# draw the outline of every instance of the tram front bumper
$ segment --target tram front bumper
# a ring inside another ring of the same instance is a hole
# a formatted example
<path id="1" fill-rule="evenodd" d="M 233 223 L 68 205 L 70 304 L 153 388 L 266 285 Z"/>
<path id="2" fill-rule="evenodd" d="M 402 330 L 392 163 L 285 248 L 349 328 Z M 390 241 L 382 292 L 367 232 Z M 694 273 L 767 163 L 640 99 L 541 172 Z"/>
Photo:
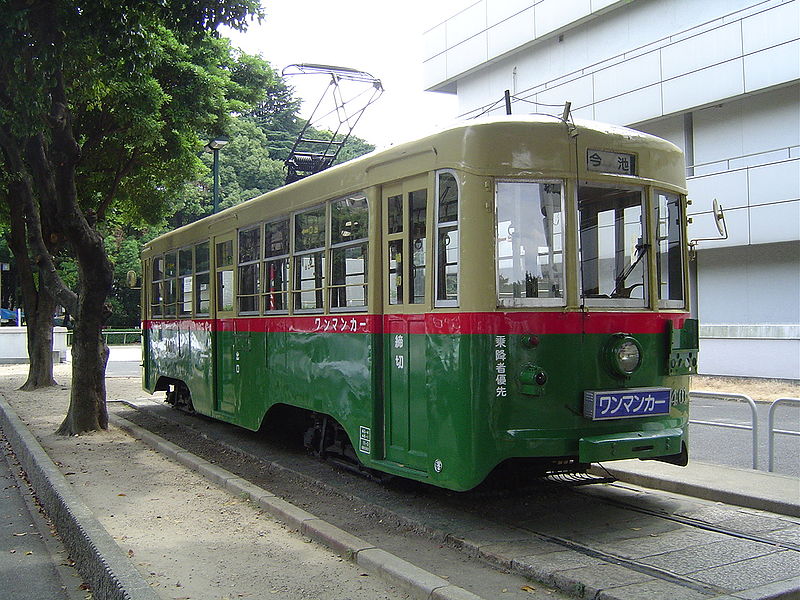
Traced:
<path id="1" fill-rule="evenodd" d="M 681 450 L 683 431 L 677 427 L 663 430 L 650 432 L 646 431 L 627 432 L 580 438 L 579 443 L 579 459 L 581 463 L 586 463 L 635 458 L 654 458 L 678 454 Z"/>

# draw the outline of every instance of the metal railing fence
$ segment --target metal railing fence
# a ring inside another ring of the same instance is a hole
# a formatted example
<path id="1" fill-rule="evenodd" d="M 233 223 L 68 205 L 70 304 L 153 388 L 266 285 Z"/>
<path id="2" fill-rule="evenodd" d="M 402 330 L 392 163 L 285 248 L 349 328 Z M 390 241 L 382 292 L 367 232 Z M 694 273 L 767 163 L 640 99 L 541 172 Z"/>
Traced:
<path id="1" fill-rule="evenodd" d="M 768 471 L 773 473 L 774 467 L 774 440 L 775 434 L 780 434 L 794 436 L 800 436 L 800 431 L 775 429 L 774 424 L 774 419 L 775 411 L 779 405 L 793 405 L 800 406 L 800 398 L 779 398 L 770 405 L 768 416 Z"/>
<path id="2" fill-rule="evenodd" d="M 141 329 L 135 328 L 129 329 L 113 329 L 103 330 L 104 341 L 108 345 L 117 345 L 136 344 L 140 343 L 142 334 Z M 73 339 L 73 332 L 69 331 L 67 334 L 67 345 L 71 347 Z"/>
<path id="3" fill-rule="evenodd" d="M 744 401 L 749 404 L 751 411 L 751 426 L 737 424 L 698 420 L 689 420 L 689 424 L 705 425 L 731 429 L 748 430 L 752 430 L 752 469 L 758 469 L 758 443 L 757 410 L 755 402 L 749 396 L 742 394 L 692 391 L 689 398 L 712 398 L 729 400 Z"/>

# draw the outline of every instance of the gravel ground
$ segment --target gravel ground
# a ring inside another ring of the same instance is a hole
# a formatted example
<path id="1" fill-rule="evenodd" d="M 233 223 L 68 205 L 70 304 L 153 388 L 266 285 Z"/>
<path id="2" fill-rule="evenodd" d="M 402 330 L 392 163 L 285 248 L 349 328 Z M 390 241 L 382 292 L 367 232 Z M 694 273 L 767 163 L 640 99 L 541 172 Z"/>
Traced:
<path id="1" fill-rule="evenodd" d="M 735 377 L 701 376 L 693 376 L 691 387 L 693 391 L 710 391 L 743 394 L 758 402 L 772 402 L 779 398 L 800 398 L 800 382 L 791 380 Z"/>

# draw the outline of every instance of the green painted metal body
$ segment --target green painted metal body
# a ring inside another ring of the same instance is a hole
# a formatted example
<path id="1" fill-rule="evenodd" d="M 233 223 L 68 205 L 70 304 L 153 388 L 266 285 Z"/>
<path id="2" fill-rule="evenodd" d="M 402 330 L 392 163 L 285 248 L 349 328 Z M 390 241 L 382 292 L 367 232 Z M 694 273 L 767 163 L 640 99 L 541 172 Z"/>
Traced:
<path id="1" fill-rule="evenodd" d="M 230 327 L 211 327 L 211 321 L 187 329 L 153 321 L 145 333 L 145 387 L 152 391 L 170 379 L 186 382 L 196 411 L 255 431 L 274 404 L 286 404 L 329 415 L 343 426 L 365 466 L 456 490 L 467 490 L 478 484 L 503 460 L 516 457 L 544 457 L 592 462 L 635 457 L 646 458 L 678 454 L 687 440 L 689 375 L 668 375 L 670 358 L 681 346 L 669 332 L 634 335 L 643 348 L 643 365 L 628 379 L 613 377 L 603 365 L 603 352 L 610 334 L 540 334 L 533 346 L 528 334 L 447 334 L 426 332 L 424 316 L 386 321 L 388 333 L 236 331 L 238 320 Z M 651 387 L 668 387 L 676 390 L 669 415 L 596 422 L 583 417 L 583 391 Z M 498 391 L 498 350 L 504 351 L 505 391 Z M 547 375 L 542 386 L 529 376 L 532 370 Z"/>

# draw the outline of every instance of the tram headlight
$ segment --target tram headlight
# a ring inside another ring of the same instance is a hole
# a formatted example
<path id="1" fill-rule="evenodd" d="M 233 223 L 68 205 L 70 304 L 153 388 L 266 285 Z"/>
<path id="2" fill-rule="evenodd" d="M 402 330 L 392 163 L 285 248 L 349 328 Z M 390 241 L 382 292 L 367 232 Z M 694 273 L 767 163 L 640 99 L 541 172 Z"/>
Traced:
<path id="1" fill-rule="evenodd" d="M 642 348 L 638 341 L 626 334 L 615 334 L 606 350 L 607 363 L 614 375 L 624 377 L 629 377 L 640 367 L 642 360 Z"/>

